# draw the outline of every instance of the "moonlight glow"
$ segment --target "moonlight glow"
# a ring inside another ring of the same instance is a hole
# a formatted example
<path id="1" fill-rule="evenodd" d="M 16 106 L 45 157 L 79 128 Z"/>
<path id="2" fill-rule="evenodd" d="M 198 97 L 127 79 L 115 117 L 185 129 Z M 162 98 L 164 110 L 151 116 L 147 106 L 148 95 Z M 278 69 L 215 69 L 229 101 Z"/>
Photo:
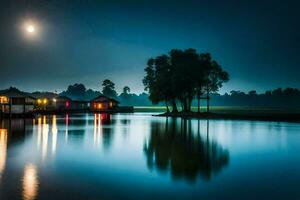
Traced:
<path id="1" fill-rule="evenodd" d="M 32 25 L 27 25 L 26 30 L 27 32 L 31 33 L 35 32 L 35 27 Z"/>
<path id="2" fill-rule="evenodd" d="M 24 35 L 27 39 L 37 39 L 37 37 L 40 33 L 40 27 L 37 21 L 36 21 L 32 19 L 28 20 L 26 20 L 22 23 L 21 28 L 23 30 L 21 30 Z"/>

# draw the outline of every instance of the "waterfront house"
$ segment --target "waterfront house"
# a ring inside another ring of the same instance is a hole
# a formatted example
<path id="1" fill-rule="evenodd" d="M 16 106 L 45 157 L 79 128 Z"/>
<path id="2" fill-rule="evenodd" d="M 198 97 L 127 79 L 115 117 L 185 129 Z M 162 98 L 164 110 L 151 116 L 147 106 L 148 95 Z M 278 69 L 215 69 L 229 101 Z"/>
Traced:
<path id="1" fill-rule="evenodd" d="M 113 110 L 117 109 L 119 105 L 119 101 L 116 100 L 103 95 L 101 95 L 91 100 L 90 105 L 90 109 L 94 111 L 106 111 Z"/>
<path id="2" fill-rule="evenodd" d="M 22 92 L 15 88 L 10 88 L 8 89 L 0 92 L 0 101 L 1 113 L 5 115 L 28 114 L 27 113 L 33 112 L 36 99 L 28 94 L 24 92 Z"/>
<path id="3" fill-rule="evenodd" d="M 31 94 L 33 95 L 32 96 L 36 98 L 36 102 L 35 107 L 36 110 L 52 110 L 56 109 L 56 100 L 58 96 L 58 95 L 54 93 L 44 92 L 46 93 L 36 92 Z"/>
<path id="4" fill-rule="evenodd" d="M 81 100 L 80 99 L 74 100 L 66 96 L 58 96 L 56 99 L 55 109 L 58 110 L 70 110 L 75 111 L 73 110 L 82 111 L 87 110 L 89 107 L 89 101 Z"/>
<path id="5" fill-rule="evenodd" d="M 64 96 L 58 96 L 55 100 L 55 110 L 67 110 L 71 109 L 72 101 L 73 100 L 68 97 Z"/>

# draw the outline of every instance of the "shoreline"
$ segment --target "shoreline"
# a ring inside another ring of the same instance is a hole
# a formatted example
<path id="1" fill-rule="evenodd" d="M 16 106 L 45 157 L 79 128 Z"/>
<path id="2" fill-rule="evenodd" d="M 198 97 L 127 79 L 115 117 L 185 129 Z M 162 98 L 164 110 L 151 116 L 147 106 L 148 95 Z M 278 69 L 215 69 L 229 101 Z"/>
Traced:
<path id="1" fill-rule="evenodd" d="M 264 121 L 285 122 L 294 122 L 299 123 L 300 121 L 300 113 L 263 113 L 257 114 L 253 113 L 249 114 L 242 113 L 244 114 L 230 113 L 212 113 L 214 112 L 207 113 L 205 112 L 201 113 L 193 112 L 185 113 L 180 112 L 176 113 L 163 113 L 152 116 L 161 117 L 170 117 L 174 118 L 193 119 L 214 119 L 235 120 L 243 120 L 260 121 Z"/>

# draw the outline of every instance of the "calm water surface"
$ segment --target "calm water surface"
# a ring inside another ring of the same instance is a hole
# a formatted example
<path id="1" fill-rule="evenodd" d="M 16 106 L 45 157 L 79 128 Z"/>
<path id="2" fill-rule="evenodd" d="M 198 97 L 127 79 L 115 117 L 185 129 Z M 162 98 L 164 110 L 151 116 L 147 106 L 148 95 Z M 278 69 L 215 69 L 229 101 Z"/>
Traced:
<path id="1" fill-rule="evenodd" d="M 240 121 L 222 120 L 186 120 L 154 117 L 146 113 L 107 115 L 109 114 L 86 115 L 42 116 L 32 120 L 17 119 L 0 121 L 0 200 L 21 199 L 27 200 L 42 199 L 199 199 L 258 199 L 300 199 L 300 125 L 293 123 Z"/>

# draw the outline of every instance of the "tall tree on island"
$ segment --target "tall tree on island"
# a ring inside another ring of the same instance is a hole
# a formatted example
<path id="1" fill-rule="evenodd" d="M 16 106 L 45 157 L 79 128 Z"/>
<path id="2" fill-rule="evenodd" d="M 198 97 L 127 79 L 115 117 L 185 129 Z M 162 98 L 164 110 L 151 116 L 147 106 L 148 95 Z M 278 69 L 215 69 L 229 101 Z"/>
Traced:
<path id="1" fill-rule="evenodd" d="M 217 92 L 223 85 L 223 83 L 228 81 L 229 79 L 229 74 L 225 71 L 222 68 L 217 62 L 213 60 L 210 65 L 208 73 L 206 77 L 205 86 L 206 93 L 207 97 L 207 112 L 209 112 L 209 102 L 210 98 L 209 94 L 212 92 Z"/>
<path id="2" fill-rule="evenodd" d="M 117 96 L 117 92 L 115 90 L 115 84 L 111 81 L 109 79 L 105 79 L 102 83 L 103 88 L 102 90 L 102 94 L 109 97 L 114 98 L 118 97 Z"/>
<path id="3" fill-rule="evenodd" d="M 192 101 L 196 94 L 198 101 L 198 112 L 200 112 L 200 102 L 201 96 L 206 92 L 207 105 L 209 110 L 209 94 L 212 92 L 216 92 L 222 86 L 224 82 L 228 81 L 229 77 L 228 73 L 224 71 L 218 63 L 212 59 L 209 53 L 198 54 L 195 49 L 190 49 L 182 50 L 174 49 L 170 51 L 169 55 L 162 55 L 155 58 L 150 58 L 145 69 L 146 75 L 143 80 L 143 82 L 146 91 L 149 91 L 149 99 L 155 104 L 157 104 L 164 101 L 167 108 L 167 112 L 169 112 L 168 104 L 172 102 L 173 112 L 177 112 L 177 108 L 176 101 L 180 101 L 183 112 L 191 112 Z"/>
<path id="4" fill-rule="evenodd" d="M 145 69 L 146 75 L 143 80 L 143 83 L 146 91 L 149 91 L 149 98 L 153 104 L 157 104 L 162 101 L 165 101 L 166 109 L 167 107 L 167 112 L 169 112 L 168 102 L 168 98 L 167 97 L 164 93 L 165 90 L 161 90 L 161 87 L 164 87 L 163 83 L 165 83 L 161 74 L 163 70 L 163 63 L 166 62 L 166 57 L 163 57 L 159 58 L 150 58 L 147 63 L 147 67 Z"/>

